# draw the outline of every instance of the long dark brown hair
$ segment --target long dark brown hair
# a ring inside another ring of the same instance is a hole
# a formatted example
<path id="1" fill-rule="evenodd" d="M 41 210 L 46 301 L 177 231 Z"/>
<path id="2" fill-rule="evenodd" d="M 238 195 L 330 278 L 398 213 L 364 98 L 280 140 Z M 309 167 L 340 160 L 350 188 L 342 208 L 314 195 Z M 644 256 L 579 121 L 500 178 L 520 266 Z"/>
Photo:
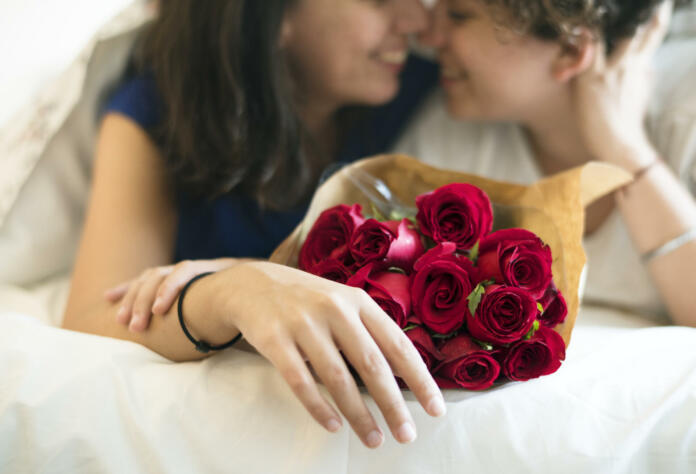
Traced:
<path id="1" fill-rule="evenodd" d="M 195 196 L 213 198 L 230 192 L 240 192 L 256 197 L 263 206 L 278 209 L 289 208 L 307 198 L 316 181 L 320 166 L 308 151 L 309 141 L 292 102 L 293 87 L 286 61 L 278 41 L 285 13 L 299 0 L 160 0 L 160 13 L 143 36 L 137 56 L 137 64 L 141 70 L 153 73 L 164 109 L 159 136 L 168 165 L 176 184 Z"/>

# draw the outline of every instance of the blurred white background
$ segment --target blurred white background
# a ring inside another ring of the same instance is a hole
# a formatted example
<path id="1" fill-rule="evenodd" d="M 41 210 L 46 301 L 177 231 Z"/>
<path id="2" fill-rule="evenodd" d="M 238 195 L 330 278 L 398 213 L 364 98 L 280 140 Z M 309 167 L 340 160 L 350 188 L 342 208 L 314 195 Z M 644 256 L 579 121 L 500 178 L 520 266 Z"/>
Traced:
<path id="1" fill-rule="evenodd" d="M 76 56 L 98 28 L 131 2 L 131 0 L 0 0 L 0 127 L 49 80 L 64 69 L 69 61 Z"/>

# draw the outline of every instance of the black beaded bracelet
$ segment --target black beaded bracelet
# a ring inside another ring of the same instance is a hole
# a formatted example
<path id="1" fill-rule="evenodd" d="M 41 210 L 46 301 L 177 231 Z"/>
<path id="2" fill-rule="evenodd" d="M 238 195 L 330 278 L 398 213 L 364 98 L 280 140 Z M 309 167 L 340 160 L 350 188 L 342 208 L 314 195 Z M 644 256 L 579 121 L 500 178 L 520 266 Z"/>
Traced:
<path id="1" fill-rule="evenodd" d="M 192 284 L 203 277 L 210 275 L 215 272 L 207 272 L 198 275 L 191 279 L 183 288 L 179 297 L 177 306 L 178 318 L 182 329 L 187 338 L 195 345 L 196 350 L 204 354 L 213 351 L 219 351 L 230 347 L 236 343 L 241 339 L 242 335 L 241 333 L 239 334 L 229 342 L 222 345 L 214 346 L 204 341 L 200 341 L 195 339 L 188 330 L 184 322 L 182 307 L 184 298 L 187 291 Z"/>

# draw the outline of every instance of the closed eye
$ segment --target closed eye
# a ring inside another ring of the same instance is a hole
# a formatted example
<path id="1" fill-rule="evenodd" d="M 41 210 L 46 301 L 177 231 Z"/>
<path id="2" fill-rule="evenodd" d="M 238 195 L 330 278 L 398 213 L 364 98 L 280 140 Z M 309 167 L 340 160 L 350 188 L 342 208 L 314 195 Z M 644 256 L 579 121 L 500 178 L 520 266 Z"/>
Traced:
<path id="1" fill-rule="evenodd" d="M 456 23 L 462 23 L 474 17 L 469 12 L 452 9 L 451 8 L 447 10 L 447 15 L 450 20 Z"/>

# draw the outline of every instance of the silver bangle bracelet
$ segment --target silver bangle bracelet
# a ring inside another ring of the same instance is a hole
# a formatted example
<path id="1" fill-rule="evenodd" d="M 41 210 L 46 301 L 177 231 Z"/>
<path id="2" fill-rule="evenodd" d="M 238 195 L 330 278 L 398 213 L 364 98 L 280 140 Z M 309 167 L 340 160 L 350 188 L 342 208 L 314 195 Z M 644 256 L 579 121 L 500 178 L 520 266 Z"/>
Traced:
<path id="1" fill-rule="evenodd" d="M 682 246 L 696 239 L 696 228 L 692 228 L 682 234 L 651 251 L 647 252 L 641 256 L 642 263 L 647 263 L 655 258 L 672 252 Z"/>

